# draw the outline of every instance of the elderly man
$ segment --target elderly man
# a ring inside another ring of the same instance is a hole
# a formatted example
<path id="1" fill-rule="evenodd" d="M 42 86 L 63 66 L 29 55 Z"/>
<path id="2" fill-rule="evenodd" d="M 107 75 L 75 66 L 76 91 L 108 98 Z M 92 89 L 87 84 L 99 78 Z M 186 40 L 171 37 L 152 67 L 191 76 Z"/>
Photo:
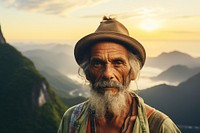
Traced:
<path id="1" fill-rule="evenodd" d="M 140 70 L 143 66 L 146 58 L 145 50 L 139 42 L 130 36 L 126 27 L 116 20 L 111 18 L 104 17 L 103 20 L 95 32 L 84 37 L 77 42 L 74 52 L 76 61 L 83 70 L 87 80 L 90 82 L 91 89 L 89 98 L 87 101 L 70 108 L 65 113 L 60 124 L 58 131 L 58 133 L 151 133 L 179 133 L 180 131 L 170 118 L 161 112 L 145 104 L 141 98 L 136 94 L 134 93 L 133 89 L 129 87 L 131 81 L 136 79 Z"/>

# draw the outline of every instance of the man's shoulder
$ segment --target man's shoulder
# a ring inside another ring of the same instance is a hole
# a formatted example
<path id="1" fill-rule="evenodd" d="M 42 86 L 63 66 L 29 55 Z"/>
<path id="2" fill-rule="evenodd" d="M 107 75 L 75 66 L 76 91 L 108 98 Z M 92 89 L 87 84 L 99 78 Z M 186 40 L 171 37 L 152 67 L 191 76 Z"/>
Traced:
<path id="1" fill-rule="evenodd" d="M 88 102 L 86 101 L 84 102 L 73 106 L 68 109 L 67 110 L 64 114 L 60 124 L 60 126 L 58 130 L 58 133 L 61 133 L 68 132 L 68 131 L 73 129 L 74 128 L 74 124 L 75 122 L 82 113 L 84 113 L 84 112 L 88 106 L 87 107 L 88 103 L 87 105 Z"/>
<path id="2" fill-rule="evenodd" d="M 77 114 L 81 112 L 83 108 L 85 108 L 86 105 L 87 107 L 88 101 L 86 101 L 81 103 L 80 103 L 69 108 L 67 110 L 64 114 L 64 118 L 68 118 L 72 116 L 71 115 L 75 113 L 75 114 L 79 115 Z"/>
<path id="3" fill-rule="evenodd" d="M 153 124 L 158 124 L 158 123 L 162 124 L 167 118 L 169 118 L 167 115 L 162 112 L 155 109 L 154 110 L 149 117 L 148 121 L 150 122 L 148 123 L 155 125 Z"/>
<path id="4" fill-rule="evenodd" d="M 159 132 L 158 133 L 170 132 L 171 133 L 180 133 L 180 131 L 173 121 L 165 114 L 163 112 L 156 110 L 154 110 L 154 111 L 150 116 L 148 120 L 149 124 L 150 131 L 155 133 Z"/>

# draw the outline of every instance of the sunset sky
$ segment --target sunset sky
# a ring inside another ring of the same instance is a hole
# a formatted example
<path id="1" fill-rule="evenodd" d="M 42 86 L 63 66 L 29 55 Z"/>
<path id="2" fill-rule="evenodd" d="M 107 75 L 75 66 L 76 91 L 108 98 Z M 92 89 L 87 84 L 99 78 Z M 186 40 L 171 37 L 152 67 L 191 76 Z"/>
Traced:
<path id="1" fill-rule="evenodd" d="M 103 15 L 115 17 L 129 29 L 130 35 L 142 43 L 147 50 L 148 55 L 154 56 L 164 51 L 168 51 L 177 50 L 189 53 L 196 57 L 200 57 L 200 0 L 0 0 L 0 23 L 5 37 L 8 42 L 60 42 L 64 43 L 71 42 L 75 42 L 79 39 L 87 34 L 94 32 L 102 19 Z"/>

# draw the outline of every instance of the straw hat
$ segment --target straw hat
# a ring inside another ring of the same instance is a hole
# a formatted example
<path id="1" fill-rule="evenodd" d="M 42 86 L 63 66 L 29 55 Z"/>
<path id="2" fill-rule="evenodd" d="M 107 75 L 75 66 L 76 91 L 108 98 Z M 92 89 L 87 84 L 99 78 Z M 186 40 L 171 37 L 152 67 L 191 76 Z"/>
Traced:
<path id="1" fill-rule="evenodd" d="M 141 64 L 141 68 L 142 68 L 145 62 L 146 56 L 145 50 L 143 46 L 136 40 L 134 38 L 130 37 L 128 31 L 125 26 L 116 20 L 112 18 L 110 18 L 104 17 L 102 22 L 101 22 L 99 26 L 94 33 L 92 33 L 82 38 L 77 42 L 75 46 L 74 53 L 76 61 L 79 65 L 82 63 L 85 56 L 83 56 L 88 54 L 91 47 L 95 45 L 95 43 L 105 41 L 114 42 L 122 45 L 135 55 L 136 55 L 139 60 Z"/>

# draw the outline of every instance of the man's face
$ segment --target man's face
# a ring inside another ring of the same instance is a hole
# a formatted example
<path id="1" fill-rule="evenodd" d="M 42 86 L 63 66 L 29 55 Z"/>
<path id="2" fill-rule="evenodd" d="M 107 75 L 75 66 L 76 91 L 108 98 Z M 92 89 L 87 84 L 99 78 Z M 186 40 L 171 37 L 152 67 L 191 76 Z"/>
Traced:
<path id="1" fill-rule="evenodd" d="M 102 93 L 103 93 L 109 90 L 110 91 L 111 91 L 113 95 L 117 94 L 119 92 L 119 88 L 114 84 L 120 84 L 124 86 L 127 86 L 130 82 L 130 75 L 131 67 L 129 61 L 129 59 L 128 50 L 119 44 L 112 42 L 100 42 L 92 47 L 91 50 L 91 54 L 89 70 L 89 78 L 90 82 L 94 85 L 96 83 L 100 81 L 114 81 L 113 86 L 111 85 L 108 86 L 106 85 L 100 88 L 96 88 L 99 89 L 95 91 Z M 128 79 L 128 83 L 127 82 Z"/>

